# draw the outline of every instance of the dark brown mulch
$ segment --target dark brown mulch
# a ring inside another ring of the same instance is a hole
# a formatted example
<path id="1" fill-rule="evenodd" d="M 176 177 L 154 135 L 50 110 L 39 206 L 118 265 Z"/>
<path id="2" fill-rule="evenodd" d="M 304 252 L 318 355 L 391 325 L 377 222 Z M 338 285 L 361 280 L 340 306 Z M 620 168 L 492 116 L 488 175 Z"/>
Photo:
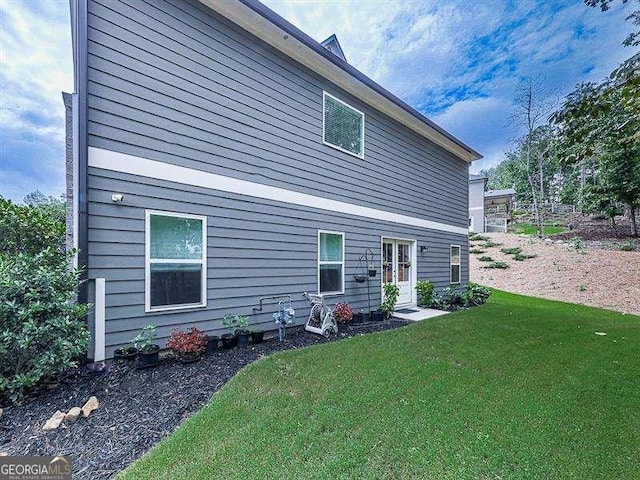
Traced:
<path id="1" fill-rule="evenodd" d="M 580 215 L 575 215 L 566 222 L 572 225 L 573 229 L 563 233 L 555 234 L 551 237 L 555 240 L 562 240 L 569 241 L 575 238 L 580 238 L 585 244 L 595 248 L 600 248 L 610 250 L 615 250 L 619 249 L 621 244 L 630 242 L 634 245 L 636 249 L 640 248 L 640 238 L 632 238 L 632 231 L 631 222 L 625 217 L 620 216 L 616 217 L 616 228 L 614 229 L 609 219 L 593 219 L 592 217 Z"/>
<path id="2" fill-rule="evenodd" d="M 288 328 L 286 340 L 282 344 L 275 338 L 245 349 L 235 349 L 211 355 L 191 364 L 182 364 L 174 360 L 166 360 L 158 367 L 147 370 L 137 370 L 134 363 L 124 361 L 108 362 L 107 372 L 101 374 L 93 373 L 84 368 L 75 371 L 62 380 L 56 389 L 37 393 L 20 405 L 5 406 L 0 422 L 0 451 L 13 455 L 69 455 L 73 463 L 74 479 L 103 479 L 110 478 L 136 460 L 207 403 L 220 388 L 243 367 L 263 356 L 282 350 L 295 349 L 348 337 L 400 327 L 410 322 L 391 320 L 354 327 L 341 328 L 341 333 L 328 339 L 305 331 L 301 328 Z M 56 430 L 44 432 L 41 427 L 56 410 L 66 411 L 75 406 L 82 406 L 92 394 L 98 398 L 101 406 L 87 418 L 81 418 L 72 423 L 64 423 Z"/>

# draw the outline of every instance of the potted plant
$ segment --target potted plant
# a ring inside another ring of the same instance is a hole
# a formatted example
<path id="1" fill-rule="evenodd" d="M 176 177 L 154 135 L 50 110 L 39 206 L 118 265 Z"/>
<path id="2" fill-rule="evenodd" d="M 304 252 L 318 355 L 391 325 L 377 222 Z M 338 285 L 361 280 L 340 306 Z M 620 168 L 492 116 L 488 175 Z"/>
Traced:
<path id="1" fill-rule="evenodd" d="M 364 321 L 364 313 L 361 309 L 359 312 L 354 312 L 352 318 L 351 322 L 353 325 L 362 324 Z"/>
<path id="2" fill-rule="evenodd" d="M 335 319 L 339 326 L 348 326 L 352 320 L 354 313 L 353 308 L 346 302 L 342 302 L 336 304 L 333 310 Z"/>
<path id="3" fill-rule="evenodd" d="M 114 359 L 119 360 L 131 360 L 137 357 L 138 353 L 138 349 L 131 343 L 130 343 L 125 346 L 121 348 L 114 350 Z"/>
<path id="4" fill-rule="evenodd" d="M 218 350 L 218 346 L 220 337 L 214 335 L 210 335 L 209 337 L 208 335 L 207 352 L 208 354 L 212 354 L 217 352 Z"/>
<path id="5" fill-rule="evenodd" d="M 228 328 L 234 329 L 233 334 L 227 333 L 222 336 L 223 346 L 226 348 L 232 348 L 236 346 L 244 348 L 248 345 L 249 337 L 251 333 L 247 328 L 249 323 L 249 316 L 244 316 L 233 314 L 225 314 L 222 320 L 223 325 Z"/>
<path id="6" fill-rule="evenodd" d="M 223 326 L 227 328 L 232 329 L 232 332 L 227 332 L 221 336 L 222 343 L 223 349 L 231 349 L 237 346 L 238 342 L 238 338 L 235 331 L 235 328 L 237 325 L 236 321 L 237 315 L 229 314 L 225 314 L 222 319 Z"/>
<path id="7" fill-rule="evenodd" d="M 131 342 L 138 351 L 139 355 L 139 363 L 138 368 L 147 368 L 157 366 L 159 362 L 158 355 L 160 348 L 157 344 L 153 343 L 158 337 L 156 333 L 157 325 L 150 324 L 143 328 L 143 329 L 137 336 L 133 338 Z"/>
<path id="8" fill-rule="evenodd" d="M 186 332 L 178 328 L 171 331 L 167 346 L 173 350 L 179 357 L 182 363 L 189 363 L 198 360 L 207 349 L 208 338 L 203 332 L 195 327 L 191 327 Z"/>
<path id="9" fill-rule="evenodd" d="M 259 344 L 263 342 L 264 338 L 264 331 L 255 329 L 251 329 L 251 343 L 254 344 Z"/>
<path id="10" fill-rule="evenodd" d="M 380 308 L 384 313 L 384 318 L 390 318 L 393 313 L 396 304 L 399 296 L 400 291 L 398 286 L 392 283 L 385 283 L 383 286 L 384 300 Z"/>
<path id="11" fill-rule="evenodd" d="M 384 311 L 380 310 L 382 309 L 378 309 L 375 311 L 371 312 L 371 317 L 372 321 L 374 321 L 379 322 L 384 320 L 385 316 Z"/>
<path id="12" fill-rule="evenodd" d="M 238 330 L 237 328 L 236 333 L 238 340 L 238 348 L 246 348 L 248 345 L 251 332 L 248 328 L 250 316 L 244 316 L 237 316 L 237 322 Z"/>

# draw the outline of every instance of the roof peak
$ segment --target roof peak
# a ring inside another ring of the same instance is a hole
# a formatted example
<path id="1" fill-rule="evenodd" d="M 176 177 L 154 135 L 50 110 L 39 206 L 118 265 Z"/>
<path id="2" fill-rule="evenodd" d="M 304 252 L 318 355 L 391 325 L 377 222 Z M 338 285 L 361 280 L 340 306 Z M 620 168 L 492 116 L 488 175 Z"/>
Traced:
<path id="1" fill-rule="evenodd" d="M 336 34 L 332 34 L 326 39 L 320 43 L 322 46 L 331 52 L 345 62 L 348 63 L 338 40 Z"/>

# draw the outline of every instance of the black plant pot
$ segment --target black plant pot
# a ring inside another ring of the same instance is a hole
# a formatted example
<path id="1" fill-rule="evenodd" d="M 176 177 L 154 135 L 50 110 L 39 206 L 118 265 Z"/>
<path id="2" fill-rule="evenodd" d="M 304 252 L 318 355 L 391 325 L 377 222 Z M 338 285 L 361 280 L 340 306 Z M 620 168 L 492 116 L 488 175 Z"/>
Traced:
<path id="1" fill-rule="evenodd" d="M 184 364 L 193 363 L 199 360 L 201 356 L 200 354 L 196 354 L 193 353 L 189 354 L 181 354 L 180 357 L 180 362 Z"/>
<path id="2" fill-rule="evenodd" d="M 364 314 L 361 312 L 356 312 L 358 313 L 354 313 L 352 319 L 351 323 L 355 325 L 362 324 L 364 320 Z"/>
<path id="3" fill-rule="evenodd" d="M 116 349 L 114 352 L 114 359 L 121 360 L 132 360 L 139 354 L 138 350 L 134 347 L 126 347 L 121 349 Z"/>
<path id="4" fill-rule="evenodd" d="M 384 312 L 380 310 L 376 310 L 378 311 L 372 312 L 373 316 L 372 320 L 378 322 L 380 322 L 384 320 L 384 316 L 385 316 Z"/>
<path id="5" fill-rule="evenodd" d="M 240 348 L 246 348 L 248 345 L 251 332 L 245 331 L 239 331 L 241 332 L 237 332 L 237 346 Z"/>
<path id="6" fill-rule="evenodd" d="M 372 277 L 376 277 L 377 273 L 377 269 L 369 269 L 368 272 L 369 276 Z"/>
<path id="7" fill-rule="evenodd" d="M 252 343 L 255 344 L 259 344 L 263 342 L 264 338 L 264 331 L 255 331 L 257 332 L 252 332 L 251 339 Z"/>
<path id="8" fill-rule="evenodd" d="M 217 336 L 208 336 L 207 351 L 208 354 L 212 354 L 217 352 L 218 350 L 219 337 Z"/>
<path id="9" fill-rule="evenodd" d="M 238 338 L 235 334 L 227 333 L 228 334 L 223 334 L 221 338 L 222 340 L 222 345 L 224 349 L 230 349 L 235 348 L 238 344 Z"/>
<path id="10" fill-rule="evenodd" d="M 151 345 L 149 349 L 145 350 L 140 350 L 139 355 L 138 368 L 142 369 L 147 368 L 156 367 L 159 363 L 159 358 L 158 356 L 160 348 L 159 345 Z"/>

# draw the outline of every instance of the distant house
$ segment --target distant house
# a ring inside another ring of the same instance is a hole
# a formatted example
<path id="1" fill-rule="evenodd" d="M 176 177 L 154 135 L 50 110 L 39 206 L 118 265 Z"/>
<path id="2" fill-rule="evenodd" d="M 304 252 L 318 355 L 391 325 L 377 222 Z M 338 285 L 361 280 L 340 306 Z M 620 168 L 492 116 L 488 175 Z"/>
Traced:
<path id="1" fill-rule="evenodd" d="M 484 203 L 484 197 L 486 185 L 488 181 L 488 177 L 481 175 L 469 174 L 469 232 L 485 232 Z"/>
<path id="2" fill-rule="evenodd" d="M 512 220 L 512 214 L 515 203 L 515 197 L 516 193 L 515 189 L 491 190 L 485 191 L 486 186 L 489 178 L 481 175 L 469 174 L 469 232 L 506 232 L 508 227 Z"/>
<path id="3" fill-rule="evenodd" d="M 485 232 L 489 232 L 493 231 L 506 232 L 512 220 L 512 216 L 515 203 L 515 198 L 516 192 L 514 188 L 509 189 L 495 190 L 489 190 L 484 193 Z"/>
<path id="4" fill-rule="evenodd" d="M 416 280 L 431 279 L 438 288 L 468 281 L 468 168 L 481 155 L 348 64 L 335 35 L 318 43 L 256 0 L 159 0 L 143 2 L 127 0 L 72 0 L 75 92 L 67 104 L 73 106 L 71 166 L 74 243 L 79 249 L 78 262 L 89 280 L 79 298 L 96 305 L 89 320 L 94 339 L 91 354 L 96 361 L 110 356 L 148 324 L 156 324 L 162 343 L 176 326 L 194 326 L 214 335 L 226 332 L 220 318 L 226 313 L 251 315 L 251 328 L 273 330 L 274 303 L 257 312 L 259 298 L 292 294 L 299 324 L 305 321 L 310 307 L 301 294 L 306 291 L 325 296 L 328 304 L 347 301 L 357 310 L 372 307 L 380 306 L 383 282 L 392 282 L 400 288 L 399 305 L 416 306 Z M 375 278 L 365 275 L 370 267 L 377 272 Z M 360 261 L 365 252 L 370 266 Z"/>

